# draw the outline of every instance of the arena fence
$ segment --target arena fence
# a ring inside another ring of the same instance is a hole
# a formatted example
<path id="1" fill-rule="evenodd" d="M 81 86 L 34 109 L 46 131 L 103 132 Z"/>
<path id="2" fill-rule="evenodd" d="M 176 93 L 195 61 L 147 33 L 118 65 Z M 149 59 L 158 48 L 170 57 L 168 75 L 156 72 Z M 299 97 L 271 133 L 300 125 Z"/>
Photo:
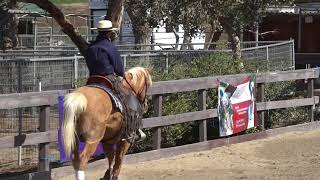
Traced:
<path id="1" fill-rule="evenodd" d="M 1 119 L 7 118 L 11 120 L 11 124 L 6 124 L 1 121 L 1 126 L 7 126 L 9 130 L 21 129 L 21 131 L 0 136 L 0 155 L 2 168 L 14 167 L 14 164 L 17 164 L 19 155 L 17 149 L 22 146 L 23 152 L 20 157 L 24 165 L 38 165 L 40 170 L 49 170 L 49 163 L 59 160 L 57 141 L 57 130 L 58 118 L 55 111 L 58 96 L 67 93 L 67 91 L 47 91 L 40 92 L 0 95 L 0 109 L 7 110 L 18 111 L 19 116 L 14 117 L 5 115 L 1 115 Z M 199 137 L 198 141 L 207 141 L 207 135 L 208 133 L 206 124 L 214 120 L 217 115 L 217 109 L 207 109 L 206 104 L 208 96 L 208 91 L 216 87 L 215 80 L 220 79 L 229 82 L 237 82 L 249 74 L 239 74 L 235 75 L 220 76 L 155 82 L 148 93 L 152 98 L 154 110 L 154 116 L 143 119 L 143 128 L 152 129 L 152 139 L 153 149 L 160 149 L 162 146 L 161 129 L 167 126 L 171 126 L 177 124 L 197 121 L 199 125 Z M 267 110 L 282 109 L 297 107 L 308 107 L 310 117 L 304 121 L 314 121 L 314 115 L 315 105 L 319 103 L 319 97 L 313 95 L 313 83 L 314 79 L 319 77 L 319 69 L 307 69 L 301 70 L 266 73 L 261 73 L 257 74 L 257 109 L 260 115 L 260 120 L 259 125 L 263 130 Z M 265 84 L 283 81 L 294 81 L 296 80 L 307 80 L 308 83 L 307 94 L 304 98 L 299 97 L 291 99 L 283 100 L 265 101 Z M 191 112 L 183 112 L 178 114 L 162 116 L 162 106 L 167 94 L 194 92 L 198 93 L 197 100 L 198 110 Z M 175 151 L 176 148 L 170 148 L 166 151 Z M 195 147 L 195 145 L 186 145 L 189 147 Z M 25 123 L 29 119 L 33 121 Z M 55 124 L 54 128 L 51 124 Z"/>
<path id="2" fill-rule="evenodd" d="M 79 51 L 63 50 L 71 56 L 63 57 L 58 57 L 59 51 L 48 51 L 42 50 L 34 51 L 21 50 L 17 51 L 12 51 L 5 54 L 0 61 L 0 94 L 56 90 L 71 89 L 82 83 L 80 81 L 88 77 L 88 71 L 83 57 L 76 54 Z M 216 51 L 208 50 L 191 50 L 179 51 L 173 50 L 151 51 L 144 51 L 126 48 L 128 50 L 121 50 L 121 57 L 127 69 L 136 66 L 148 66 L 159 72 L 167 73 L 171 71 L 170 67 L 175 64 L 187 64 L 196 58 L 200 59 L 207 56 L 217 53 L 230 53 L 231 50 Z M 257 70 L 261 71 L 278 71 L 294 69 L 293 41 L 288 41 L 284 42 L 271 42 L 267 45 L 243 48 L 242 55 L 246 61 L 258 62 Z M 22 134 L 23 133 L 38 132 L 39 123 L 38 118 L 40 112 L 38 108 L 31 107 L 20 109 L 0 110 L 0 125 L 1 123 L 0 137 Z M 2 168 L 10 168 L 13 164 L 13 168 L 17 164 L 25 166 L 34 161 L 38 155 L 38 145 L 29 145 L 22 148 L 13 148 L 1 151 L 0 156 L 6 157 L 10 160 L 0 160 Z M 55 105 L 50 107 L 50 118 L 55 119 L 49 123 L 50 129 L 58 129 L 58 119 L 57 106 Z M 57 147 L 57 143 L 49 143 L 52 150 L 52 159 L 55 160 L 58 155 Z M 58 54 L 43 58 L 41 53 L 48 53 L 56 53 Z M 10 57 L 16 59 L 7 59 Z"/>

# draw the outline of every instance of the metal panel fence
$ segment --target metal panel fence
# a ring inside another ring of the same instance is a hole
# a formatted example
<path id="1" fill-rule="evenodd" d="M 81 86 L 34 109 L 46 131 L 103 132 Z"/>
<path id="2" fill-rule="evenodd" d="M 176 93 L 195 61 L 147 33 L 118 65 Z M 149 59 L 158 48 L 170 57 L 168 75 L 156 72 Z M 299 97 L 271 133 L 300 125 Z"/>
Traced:
<path id="1" fill-rule="evenodd" d="M 45 90 L 68 89 L 74 87 L 78 80 L 82 78 L 88 77 L 88 71 L 83 57 L 78 55 L 63 57 L 58 57 L 54 56 L 48 57 L 39 57 L 38 51 L 12 51 L 7 53 L 3 60 L 0 59 L 0 93 L 27 92 Z M 232 50 L 225 50 L 171 50 L 153 51 L 131 50 L 121 50 L 121 56 L 126 69 L 136 66 L 147 66 L 158 72 L 169 72 L 172 65 L 179 64 L 183 65 L 189 63 L 194 59 L 199 59 L 204 58 L 216 53 L 223 53 L 230 54 Z M 250 61 L 255 64 L 258 71 L 278 71 L 294 69 L 294 41 L 286 41 L 255 47 L 243 48 L 241 51 L 243 61 Z M 24 56 L 18 57 L 23 52 L 31 53 Z M 10 57 L 15 59 L 13 60 L 6 59 Z M 66 53 L 71 51 L 64 50 Z"/>

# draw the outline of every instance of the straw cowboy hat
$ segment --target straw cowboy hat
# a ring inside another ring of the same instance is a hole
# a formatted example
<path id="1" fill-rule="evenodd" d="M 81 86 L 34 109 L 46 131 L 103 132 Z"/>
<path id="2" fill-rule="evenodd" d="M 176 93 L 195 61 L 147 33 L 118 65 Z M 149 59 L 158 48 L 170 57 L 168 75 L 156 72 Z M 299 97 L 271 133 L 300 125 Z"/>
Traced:
<path id="1" fill-rule="evenodd" d="M 96 29 L 99 31 L 115 31 L 119 30 L 119 28 L 115 28 L 112 26 L 112 22 L 109 20 L 100 20 L 98 23 L 98 24 L 97 28 L 93 28 Z"/>

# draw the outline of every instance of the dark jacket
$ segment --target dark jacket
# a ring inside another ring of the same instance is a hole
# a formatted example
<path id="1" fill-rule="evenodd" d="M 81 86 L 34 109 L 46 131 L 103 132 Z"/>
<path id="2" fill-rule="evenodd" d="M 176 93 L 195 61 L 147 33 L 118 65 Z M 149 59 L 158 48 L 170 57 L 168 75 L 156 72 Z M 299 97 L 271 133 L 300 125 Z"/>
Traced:
<path id="1" fill-rule="evenodd" d="M 107 39 L 98 37 L 97 40 L 90 44 L 88 48 L 85 56 L 86 61 L 89 71 L 90 75 L 100 75 L 104 76 L 112 74 L 115 74 L 119 76 L 124 76 L 124 68 L 121 57 L 119 52 L 113 44 L 108 40 Z"/>

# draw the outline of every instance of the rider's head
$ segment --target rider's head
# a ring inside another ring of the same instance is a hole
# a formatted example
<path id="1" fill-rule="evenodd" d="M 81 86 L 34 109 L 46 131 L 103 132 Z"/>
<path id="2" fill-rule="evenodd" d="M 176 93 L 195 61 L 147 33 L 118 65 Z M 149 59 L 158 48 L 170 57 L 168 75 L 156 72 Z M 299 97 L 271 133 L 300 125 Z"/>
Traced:
<path id="1" fill-rule="evenodd" d="M 117 28 L 113 27 L 112 22 L 109 20 L 102 20 L 98 22 L 98 26 L 97 28 L 98 32 L 98 36 L 101 37 L 103 37 L 109 39 L 110 41 L 114 41 L 118 36 L 117 31 L 118 33 L 119 28 Z"/>

